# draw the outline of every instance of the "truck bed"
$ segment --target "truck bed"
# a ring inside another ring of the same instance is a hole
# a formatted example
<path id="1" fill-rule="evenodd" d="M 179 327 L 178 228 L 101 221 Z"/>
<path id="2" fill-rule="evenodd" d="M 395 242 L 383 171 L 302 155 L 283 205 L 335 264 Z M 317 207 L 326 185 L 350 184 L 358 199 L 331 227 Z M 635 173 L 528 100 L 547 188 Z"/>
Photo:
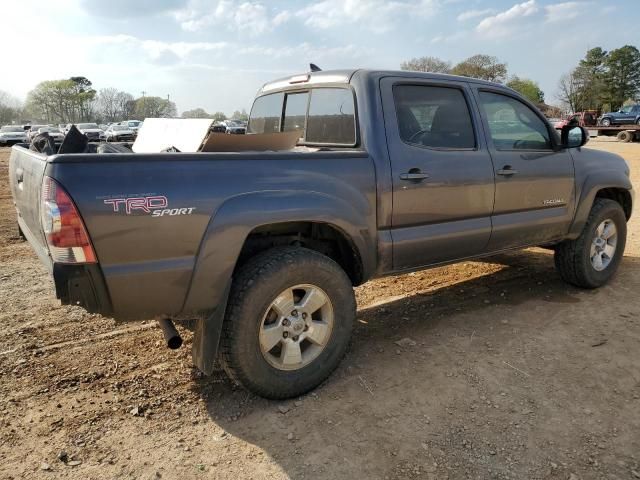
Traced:
<path id="1" fill-rule="evenodd" d="M 90 310 L 124 319 L 145 319 L 161 314 L 174 316 L 198 314 L 212 310 L 222 294 L 247 235 L 263 222 L 295 221 L 297 210 L 303 211 L 307 221 L 311 209 L 319 222 L 334 221 L 374 252 L 376 183 L 373 163 L 366 151 L 354 149 L 311 152 L 239 153 L 86 154 L 64 154 L 47 157 L 20 146 L 13 146 L 10 162 L 10 176 L 20 227 L 41 258 L 53 272 L 58 296 L 65 303 L 78 303 Z M 48 254 L 40 220 L 41 187 L 44 176 L 52 177 L 70 195 L 84 222 L 97 257 L 97 265 L 76 266 L 53 264 Z M 374 259 L 367 259 L 367 268 L 373 268 Z"/>

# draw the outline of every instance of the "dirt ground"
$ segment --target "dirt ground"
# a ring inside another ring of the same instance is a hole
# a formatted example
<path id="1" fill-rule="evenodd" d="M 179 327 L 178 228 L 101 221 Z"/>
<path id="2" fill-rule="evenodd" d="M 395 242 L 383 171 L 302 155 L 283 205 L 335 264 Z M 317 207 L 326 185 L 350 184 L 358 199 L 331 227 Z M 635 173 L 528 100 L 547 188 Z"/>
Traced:
<path id="1" fill-rule="evenodd" d="M 554 270 L 551 252 L 539 248 L 373 282 L 356 289 L 360 309 L 351 347 L 342 365 L 326 383 L 307 396 L 287 402 L 270 402 L 233 387 L 222 372 L 205 378 L 191 366 L 189 330 L 182 328 L 187 344 L 177 351 L 167 351 L 153 322 L 124 324 L 72 307 L 60 306 L 53 294 L 52 282 L 27 243 L 18 239 L 7 176 L 9 149 L 0 149 L 0 478 L 79 478 L 362 479 L 458 479 L 462 478 L 531 479 L 640 479 L 640 211 L 630 223 L 626 255 L 616 279 L 598 291 L 581 291 L 563 284 Z M 590 147 L 622 153 L 630 164 L 637 192 L 640 188 L 640 145 L 592 140 Z"/>

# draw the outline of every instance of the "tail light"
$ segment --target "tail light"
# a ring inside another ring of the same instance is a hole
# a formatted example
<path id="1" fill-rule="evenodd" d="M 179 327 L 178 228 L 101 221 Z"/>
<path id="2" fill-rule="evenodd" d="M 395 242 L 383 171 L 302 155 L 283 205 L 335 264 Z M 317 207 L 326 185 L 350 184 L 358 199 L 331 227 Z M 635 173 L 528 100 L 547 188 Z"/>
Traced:
<path id="1" fill-rule="evenodd" d="M 96 257 L 85 227 L 76 207 L 70 197 L 60 185 L 53 179 L 45 176 L 42 189 L 41 219 L 50 254 L 55 263 L 96 263 Z"/>

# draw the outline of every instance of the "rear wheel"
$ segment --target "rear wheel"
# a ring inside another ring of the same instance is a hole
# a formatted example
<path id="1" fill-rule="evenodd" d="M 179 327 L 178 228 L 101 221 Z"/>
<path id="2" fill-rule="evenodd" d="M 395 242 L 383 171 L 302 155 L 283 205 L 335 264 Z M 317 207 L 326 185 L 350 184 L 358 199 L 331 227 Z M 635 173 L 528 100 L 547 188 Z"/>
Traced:
<path id="1" fill-rule="evenodd" d="M 344 271 L 331 259 L 314 251 L 296 247 L 273 248 L 257 256 L 241 268 L 235 277 L 224 322 L 220 353 L 221 363 L 231 378 L 250 391 L 267 398 L 281 399 L 300 395 L 314 388 L 327 378 L 337 366 L 346 352 L 355 315 L 355 299 L 352 285 Z"/>
<path id="2" fill-rule="evenodd" d="M 619 265 L 625 248 L 627 228 L 625 214 L 619 203 L 609 199 L 598 198 L 594 203 L 582 233 L 577 239 L 560 243 L 557 247 L 555 253 L 555 265 L 561 277 L 568 283 L 583 288 L 596 288 L 605 284 L 615 273 Z"/>
<path id="3" fill-rule="evenodd" d="M 633 141 L 634 136 L 633 132 L 627 131 L 622 131 L 617 134 L 617 138 L 619 142 L 620 141 L 628 143 L 632 141 Z"/>

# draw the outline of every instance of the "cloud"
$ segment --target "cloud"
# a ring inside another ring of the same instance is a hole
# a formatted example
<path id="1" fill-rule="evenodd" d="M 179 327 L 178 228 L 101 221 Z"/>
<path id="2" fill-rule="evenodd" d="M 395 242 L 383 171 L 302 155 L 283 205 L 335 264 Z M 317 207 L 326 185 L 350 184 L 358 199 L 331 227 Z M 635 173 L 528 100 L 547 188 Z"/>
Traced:
<path id="1" fill-rule="evenodd" d="M 312 4 L 296 12 L 296 16 L 303 21 L 305 25 L 315 28 L 326 29 L 352 24 L 360 25 L 376 32 L 385 32 L 390 30 L 401 17 L 429 17 L 437 12 L 437 0 L 406 0 L 402 1 L 366 0 L 323 0 Z"/>
<path id="2" fill-rule="evenodd" d="M 228 30 L 237 31 L 250 36 L 256 36 L 270 31 L 290 18 L 289 12 L 283 11 L 273 15 L 262 3 L 253 1 L 235 2 L 228 0 L 221 0 L 213 5 L 209 2 L 204 0 L 191 0 L 186 8 L 175 11 L 173 15 L 183 29 L 192 32 L 200 31 L 213 27 L 224 28 Z"/>
<path id="3" fill-rule="evenodd" d="M 475 10 L 468 10 L 458 15 L 457 18 L 458 21 L 465 21 L 476 18 L 492 14 L 496 11 L 490 8 L 491 9 Z"/>
<path id="4" fill-rule="evenodd" d="M 491 36 L 503 36 L 513 33 L 522 26 L 521 21 L 526 18 L 538 13 L 539 9 L 535 0 L 529 0 L 525 2 L 517 4 L 507 10 L 492 16 L 487 17 L 480 21 L 476 28 L 477 32 Z"/>
<path id="5" fill-rule="evenodd" d="M 568 2 L 560 3 L 558 4 L 545 6 L 546 18 L 546 22 L 551 22 L 564 21 L 574 19 L 579 16 L 584 12 L 585 2 L 570 1 Z"/>
<path id="6" fill-rule="evenodd" d="M 110 0 L 106 1 L 102 0 L 81 0 L 80 5 L 88 14 L 107 17 L 121 18 L 140 17 L 146 17 L 165 13 L 169 11 L 184 8 L 188 0 Z"/>

